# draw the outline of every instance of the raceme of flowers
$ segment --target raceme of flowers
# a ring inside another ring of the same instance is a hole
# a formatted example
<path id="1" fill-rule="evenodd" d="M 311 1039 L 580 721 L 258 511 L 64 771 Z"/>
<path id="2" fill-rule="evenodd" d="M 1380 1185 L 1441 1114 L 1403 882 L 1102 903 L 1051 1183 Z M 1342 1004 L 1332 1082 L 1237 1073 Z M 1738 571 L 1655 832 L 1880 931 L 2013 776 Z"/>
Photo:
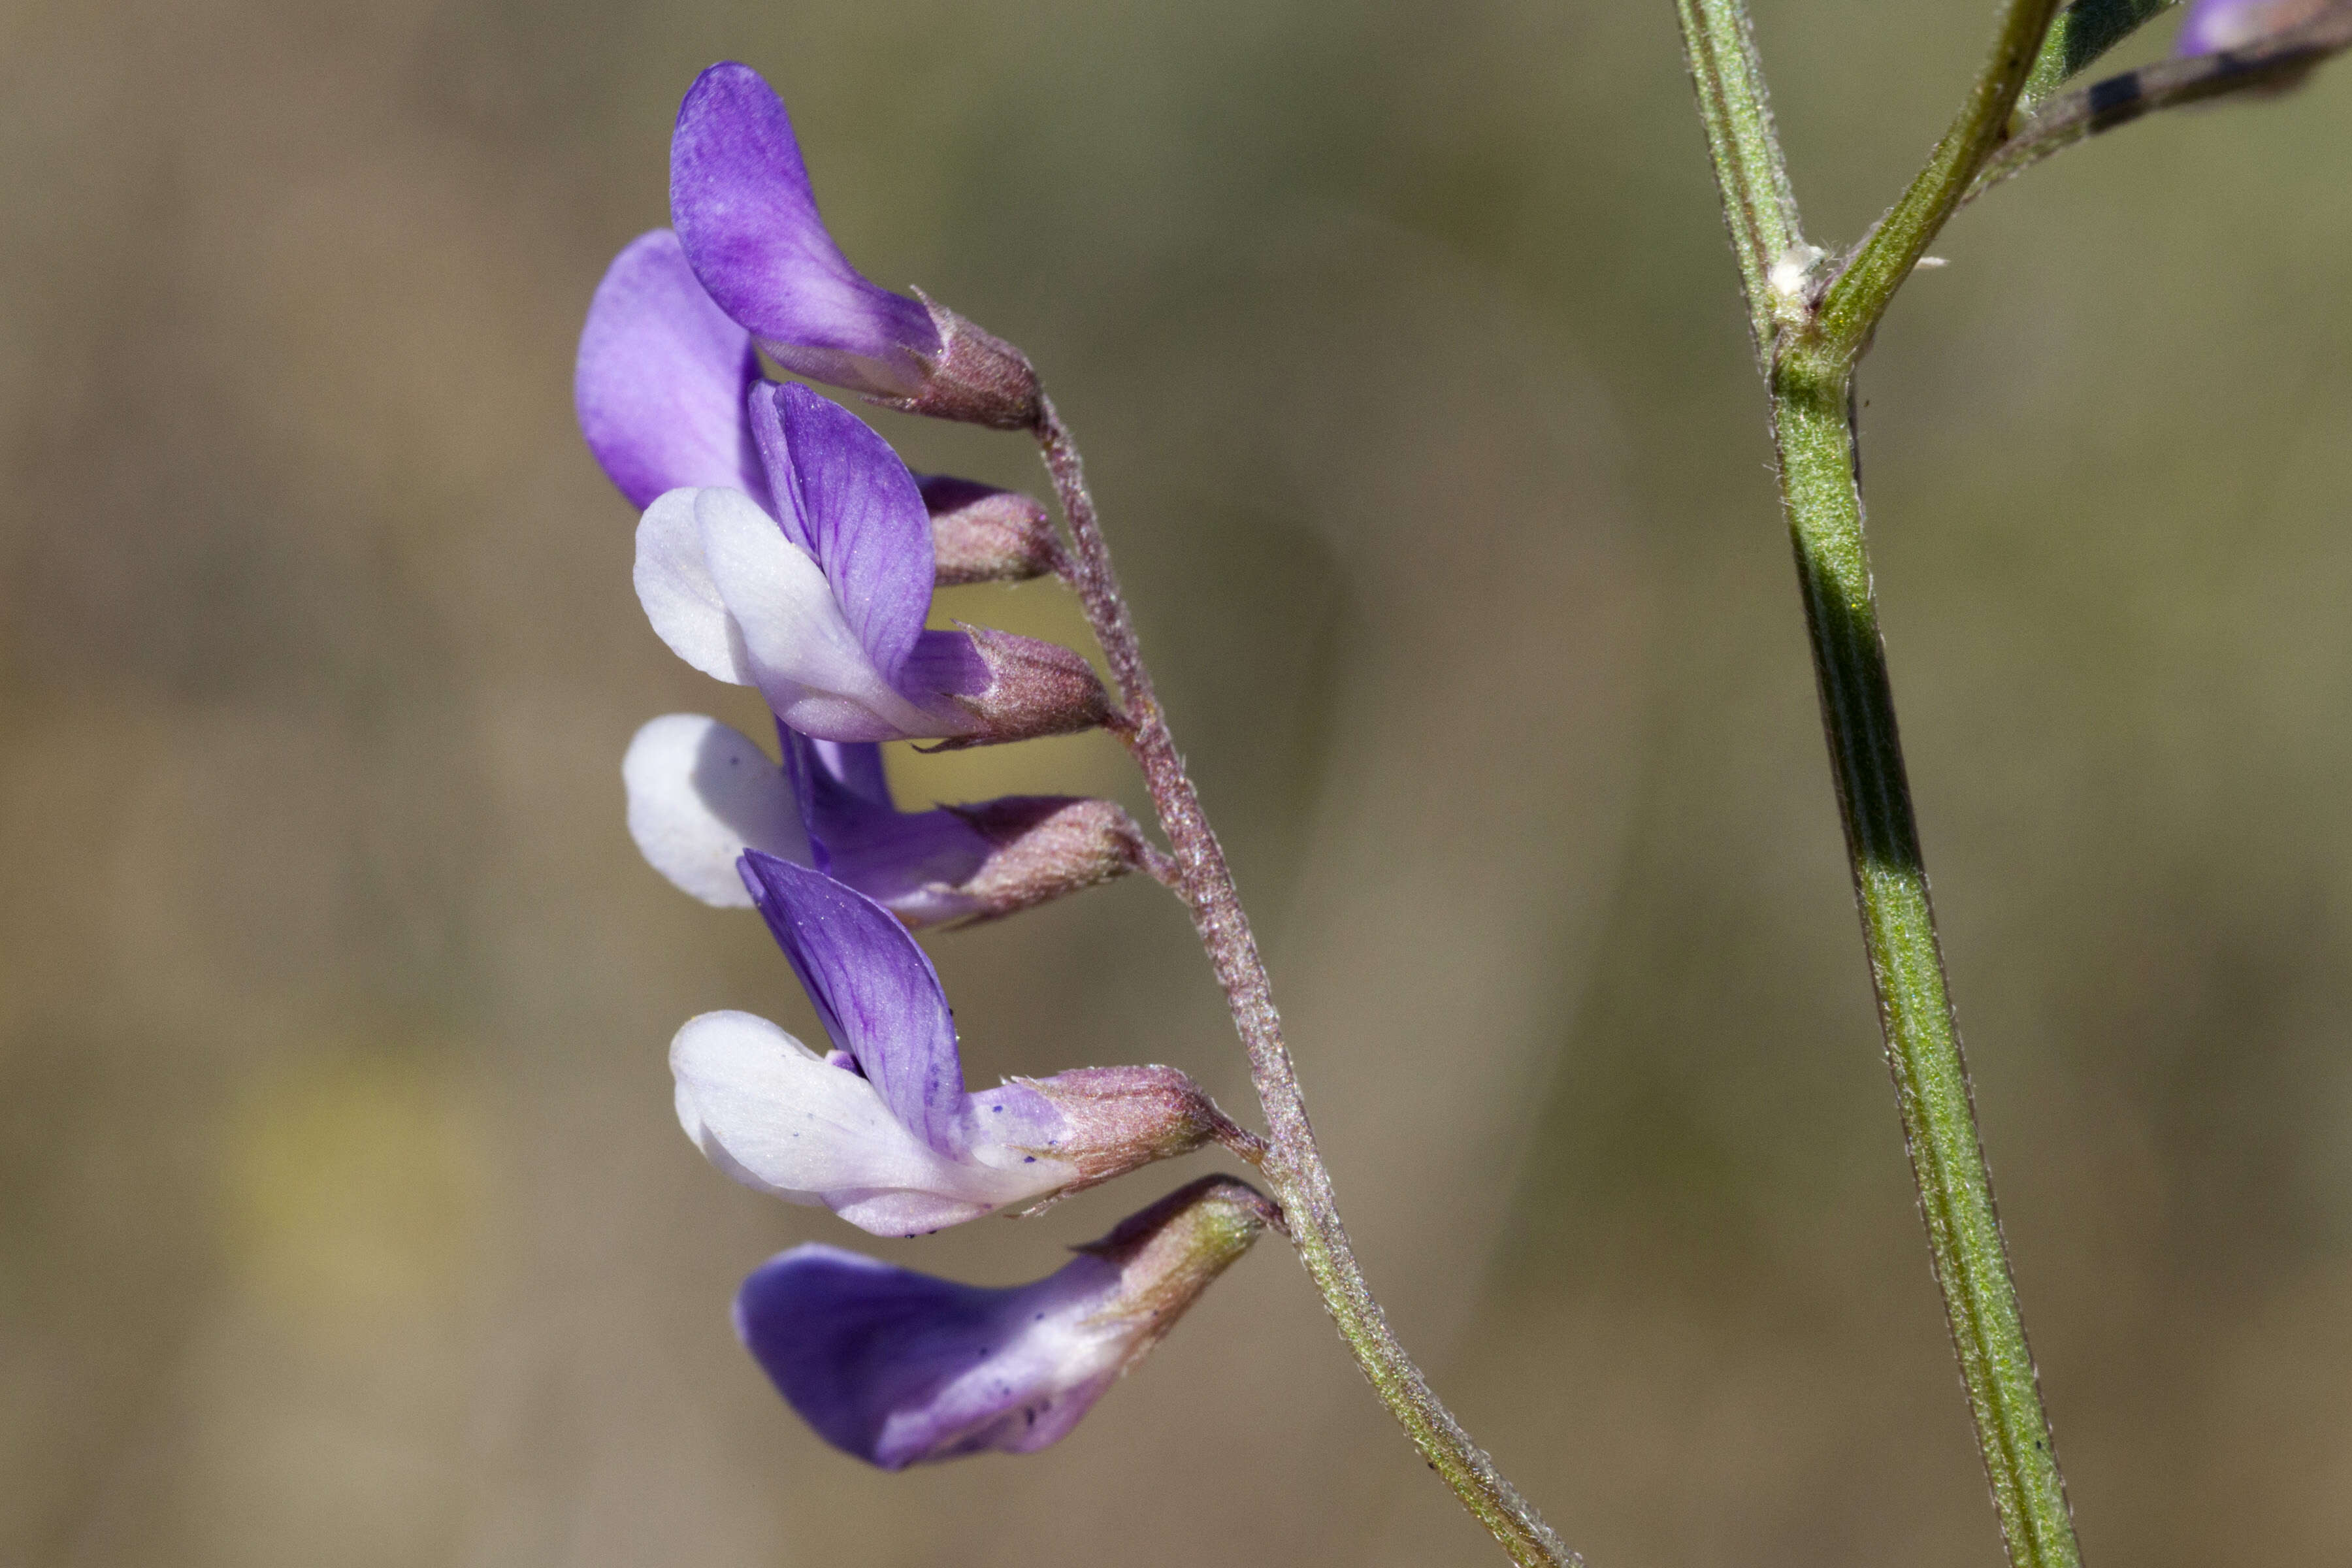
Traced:
<path id="1" fill-rule="evenodd" d="M 1084 1068 L 968 1090 L 950 1003 L 912 929 L 1001 917 L 1147 866 L 1155 855 L 1129 815 L 1110 802 L 1045 795 L 901 812 L 884 776 L 883 742 L 1000 743 L 1124 722 L 1087 660 L 1068 648 L 978 626 L 930 627 L 933 587 L 1059 574 L 1065 559 L 1045 510 L 1031 499 L 945 476 L 916 476 L 857 415 L 799 384 L 768 380 L 761 360 L 898 410 L 1021 430 L 1040 417 L 1036 378 L 1019 352 L 932 301 L 883 290 L 851 267 L 824 228 L 784 105 L 749 67 L 719 64 L 687 93 L 671 146 L 672 224 L 625 247 L 595 292 L 579 345 L 574 401 L 585 442 L 621 493 L 640 510 L 633 581 L 654 631 L 697 670 L 759 691 L 776 721 L 779 755 L 709 716 L 671 713 L 644 725 L 623 759 L 629 830 L 650 865 L 698 900 L 759 911 L 813 1003 L 831 1047 L 821 1054 L 768 1020 L 728 1010 L 689 1019 L 670 1046 L 678 1121 L 712 1163 L 737 1182 L 886 1237 L 915 1236 L 1001 1211 L 1023 1212 L 1214 1141 L 1248 1152 L 1255 1146 L 1183 1073 L 1166 1067 Z M 966 1287 L 814 1244 L 780 1255 L 751 1274 L 735 1304 L 739 1335 L 789 1403 L 826 1442 L 887 1469 L 992 1448 L 1025 1453 L 1059 1439 L 1278 1214 L 1244 1183 L 1209 1176 L 1144 1208 L 1044 1280 L 1007 1290 Z"/>

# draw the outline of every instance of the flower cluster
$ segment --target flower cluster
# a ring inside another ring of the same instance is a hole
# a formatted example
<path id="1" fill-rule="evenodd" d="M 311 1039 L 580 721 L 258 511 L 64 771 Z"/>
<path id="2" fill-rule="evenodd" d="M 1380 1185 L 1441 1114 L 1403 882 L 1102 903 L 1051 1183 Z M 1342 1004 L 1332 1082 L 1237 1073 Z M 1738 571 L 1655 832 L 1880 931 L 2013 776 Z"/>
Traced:
<path id="1" fill-rule="evenodd" d="M 885 781 L 883 742 L 997 743 L 1124 722 L 1087 660 L 1067 648 L 979 626 L 929 627 L 934 586 L 1059 573 L 1065 558 L 1042 505 L 960 479 L 916 476 L 859 416 L 800 384 L 768 380 L 761 360 L 896 409 L 1011 429 L 1036 425 L 1040 394 L 1026 359 L 942 306 L 881 289 L 851 268 L 823 226 L 784 106 L 753 70 L 725 63 L 704 72 L 684 100 L 671 149 L 672 225 L 624 248 L 596 291 L 580 342 L 574 400 L 590 450 L 641 516 L 634 582 L 653 629 L 686 662 L 722 681 L 756 688 L 776 721 L 781 757 L 711 717 L 673 713 L 643 726 L 623 761 L 630 832 L 655 869 L 705 903 L 757 909 L 808 994 L 832 1047 L 823 1056 L 764 1018 L 722 1011 L 688 1020 L 670 1046 L 678 1121 L 711 1163 L 736 1181 L 793 1203 L 822 1205 L 876 1236 L 911 1237 L 1003 1210 L 1024 1211 L 1213 1141 L 1252 1146 L 1188 1077 L 1168 1067 L 1086 1068 L 968 1091 L 949 1002 L 913 928 L 1000 917 L 1142 867 L 1152 854 L 1129 815 L 1108 801 L 1037 795 L 902 813 Z M 1011 1290 L 970 1289 L 816 1245 L 792 1249 L 751 1274 L 735 1307 L 740 1335 L 790 1404 L 834 1446 L 888 1468 L 986 1449 L 1027 1452 L 1056 1440 L 1277 1215 L 1246 1184 L 1211 1176 L 1146 1207 L 1044 1281 Z"/>

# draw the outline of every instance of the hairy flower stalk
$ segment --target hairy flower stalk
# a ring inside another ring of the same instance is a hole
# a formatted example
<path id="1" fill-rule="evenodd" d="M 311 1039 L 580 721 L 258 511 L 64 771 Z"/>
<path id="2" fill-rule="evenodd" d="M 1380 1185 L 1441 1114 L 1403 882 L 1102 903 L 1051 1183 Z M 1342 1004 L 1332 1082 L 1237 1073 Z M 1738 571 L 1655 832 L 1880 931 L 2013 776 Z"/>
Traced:
<path id="1" fill-rule="evenodd" d="M 1261 958 L 1235 882 L 1159 704 L 1087 488 L 1079 454 L 1049 399 L 1040 395 L 1036 437 L 1073 537 L 1069 574 L 1116 681 L 1127 723 L 1117 731 L 1137 759 L 1176 862 L 1173 886 L 1191 911 L 1250 1060 L 1253 1079 L 1269 1130 L 1263 1170 L 1287 1220 L 1293 1242 L 1358 1363 L 1430 1464 L 1519 1564 L 1580 1563 L 1438 1399 L 1390 1327 L 1352 1251 L 1309 1121 Z"/>

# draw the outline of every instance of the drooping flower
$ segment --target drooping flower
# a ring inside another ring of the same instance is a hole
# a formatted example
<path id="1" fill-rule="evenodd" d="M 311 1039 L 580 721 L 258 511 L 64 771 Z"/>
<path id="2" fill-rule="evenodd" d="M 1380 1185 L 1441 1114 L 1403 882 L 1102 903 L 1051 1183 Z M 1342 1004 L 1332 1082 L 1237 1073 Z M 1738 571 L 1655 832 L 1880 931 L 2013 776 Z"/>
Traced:
<path id="1" fill-rule="evenodd" d="M 2328 8 L 2329 0 L 2192 0 L 2176 38 L 2173 54 L 2180 58 L 2245 47 L 2315 18 Z"/>
<path id="2" fill-rule="evenodd" d="M 928 512 L 913 478 L 886 443 L 850 411 L 795 384 L 755 387 L 748 398 L 752 434 L 777 510 L 773 519 L 740 489 L 712 487 L 667 490 L 648 507 L 638 529 L 635 585 L 657 634 L 689 664 L 724 681 L 758 686 L 781 721 L 816 739 L 842 742 L 929 739 L 967 745 L 1068 732 L 1103 723 L 1113 712 L 1098 680 L 1082 658 L 1058 646 L 986 628 L 925 629 L 937 570 Z"/>
<path id="3" fill-rule="evenodd" d="M 1184 1073 L 1158 1067 L 1078 1069 L 1042 1079 L 1017 1079 L 976 1094 L 965 1091 L 951 1012 L 931 963 L 904 926 L 879 904 L 817 871 L 753 850 L 743 856 L 744 879 L 814 1004 L 835 1050 L 821 1058 L 775 1025 L 743 1012 L 717 1012 L 689 1020 L 670 1047 L 680 1123 L 710 1160 L 737 1181 L 794 1203 L 821 1204 L 875 1235 L 923 1234 L 1011 1205 L 1034 1205 L 1219 1139 L 1245 1140 Z"/>
<path id="4" fill-rule="evenodd" d="M 1142 862 L 1144 839 L 1132 819 L 1113 802 L 1063 796 L 1016 796 L 922 812 L 900 813 L 892 799 L 877 744 L 814 742 L 780 725 L 785 762 L 780 766 L 740 732 L 706 716 L 672 713 L 641 727 L 623 761 L 630 831 L 648 862 L 682 890 L 716 907 L 750 907 L 754 902 L 736 863 L 750 847 L 816 868 L 884 905 L 911 928 L 1005 915 L 1125 874 Z"/>
<path id="5" fill-rule="evenodd" d="M 1023 1287 L 991 1289 L 958 1284 L 821 1245 L 801 1246 L 772 1259 L 747 1279 L 734 1308 L 738 1334 L 794 1410 L 833 1447 L 889 1470 L 982 1451 L 1034 1452 L 1062 1438 L 1277 1215 L 1268 1201 L 1244 1183 L 1211 1175 L 1130 1217 L 1048 1278 Z"/>
<path id="6" fill-rule="evenodd" d="M 723 61 L 700 74 L 682 102 L 671 146 L 671 217 L 688 261 L 713 300 L 788 371 L 909 411 L 1015 429 L 1035 425 L 1040 408 L 1035 376 L 1019 352 L 942 307 L 883 289 L 850 266 L 823 222 L 788 112 L 767 81 L 747 66 Z"/>
<path id="7" fill-rule="evenodd" d="M 768 483 L 753 435 L 748 397 L 762 380 L 751 335 L 719 307 L 694 275 L 674 232 L 664 229 L 639 236 L 615 258 L 592 300 L 579 346 L 574 380 L 575 410 L 586 444 L 617 488 L 640 511 L 667 490 L 720 486 L 741 490 L 772 511 Z M 1059 569 L 1062 557 L 1045 509 L 1033 498 L 952 477 L 919 475 L 914 477 L 931 522 L 938 586 L 1034 578 Z"/>

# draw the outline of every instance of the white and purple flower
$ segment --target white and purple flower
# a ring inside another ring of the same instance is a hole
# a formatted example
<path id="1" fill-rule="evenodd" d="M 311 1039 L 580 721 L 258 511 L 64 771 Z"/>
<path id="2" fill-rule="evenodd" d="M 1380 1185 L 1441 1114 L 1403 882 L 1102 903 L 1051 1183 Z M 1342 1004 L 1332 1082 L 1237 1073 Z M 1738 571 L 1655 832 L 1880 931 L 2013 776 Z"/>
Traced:
<path id="1" fill-rule="evenodd" d="M 767 384 L 749 393 L 750 426 L 776 515 L 741 489 L 719 486 L 667 489 L 649 505 L 638 528 L 635 579 L 640 599 L 656 632 L 687 662 L 723 681 L 757 686 L 781 721 L 814 738 L 842 742 L 928 738 L 965 745 L 1086 730 L 1113 717 L 1107 695 L 1084 658 L 1055 645 L 985 628 L 925 629 L 937 573 L 929 517 L 916 481 L 885 441 L 848 410 L 795 384 Z"/>
<path id="2" fill-rule="evenodd" d="M 743 856 L 743 878 L 815 1007 L 835 1050 L 822 1058 L 772 1023 L 740 1011 L 694 1017 L 675 1037 L 670 1054 L 679 1121 L 713 1163 L 742 1184 L 795 1203 L 820 1204 L 877 1236 L 922 1234 L 1010 1206 L 1034 1205 L 1218 1140 L 1245 1139 L 1184 1074 L 1167 1068 L 1086 1068 L 966 1093 L 951 1013 L 932 965 L 903 924 L 877 903 L 822 873 L 754 850 Z"/>
<path id="3" fill-rule="evenodd" d="M 814 741 L 779 725 L 785 762 L 781 767 L 743 734 L 707 716 L 672 713 L 650 721 L 638 731 L 623 761 L 630 831 L 647 861 L 679 889 L 712 906 L 749 908 L 754 901 L 736 866 L 747 848 L 814 867 L 880 903 L 912 928 L 997 917 L 1124 875 L 1145 859 L 1144 837 L 1126 812 L 1111 802 L 1064 796 L 1013 796 L 968 805 L 901 813 L 893 802 L 877 744 Z"/>
<path id="4" fill-rule="evenodd" d="M 734 1308 L 738 1333 L 793 1409 L 832 1446 L 888 1470 L 983 1451 L 1034 1452 L 1062 1438 L 1276 1216 L 1268 1202 L 1244 1184 L 1213 1175 L 1182 1189 L 1129 1219 L 1051 1276 L 1024 1287 L 984 1289 L 958 1284 L 824 1246 L 801 1246 L 772 1259 L 747 1279 Z"/>

